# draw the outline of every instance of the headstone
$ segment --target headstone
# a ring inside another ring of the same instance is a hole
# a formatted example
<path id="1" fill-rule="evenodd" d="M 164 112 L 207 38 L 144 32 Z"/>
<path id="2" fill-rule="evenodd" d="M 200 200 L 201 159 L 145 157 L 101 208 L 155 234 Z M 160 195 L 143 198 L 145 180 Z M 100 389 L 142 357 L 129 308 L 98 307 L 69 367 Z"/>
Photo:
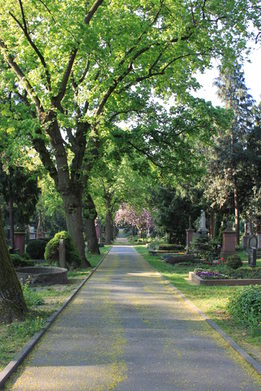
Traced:
<path id="1" fill-rule="evenodd" d="M 206 220 L 205 213 L 202 209 L 201 211 L 200 222 L 200 226 L 198 232 L 201 235 L 207 236 L 208 232 L 208 229 L 206 227 Z"/>
<path id="2" fill-rule="evenodd" d="M 234 255 L 236 252 L 236 248 L 235 250 L 236 244 L 236 232 L 229 228 L 227 228 L 223 233 L 223 238 L 221 252 L 221 256 L 225 257 L 227 256 Z"/>
<path id="3" fill-rule="evenodd" d="M 256 237 L 257 235 L 257 249 L 260 250 L 261 250 L 261 233 L 257 233 Z"/>
<path id="4" fill-rule="evenodd" d="M 255 267 L 256 265 L 257 251 L 258 241 L 258 237 L 255 235 L 250 235 L 248 240 L 247 247 L 248 258 L 248 262 L 250 266 Z"/>
<path id="5" fill-rule="evenodd" d="M 59 242 L 59 263 L 60 267 L 65 268 L 66 264 L 66 252 L 64 239 L 61 239 Z"/>
<path id="6" fill-rule="evenodd" d="M 15 232 L 14 235 L 14 248 L 17 249 L 18 249 L 20 255 L 23 255 L 25 250 L 25 236 L 26 236 L 25 232 Z"/>
<path id="7" fill-rule="evenodd" d="M 31 240 L 36 239 L 36 235 L 35 228 L 34 226 L 29 226 L 29 239 Z"/>
<path id="8" fill-rule="evenodd" d="M 186 248 L 188 251 L 188 248 L 193 238 L 193 234 L 195 233 L 194 229 L 190 228 L 186 230 Z"/>

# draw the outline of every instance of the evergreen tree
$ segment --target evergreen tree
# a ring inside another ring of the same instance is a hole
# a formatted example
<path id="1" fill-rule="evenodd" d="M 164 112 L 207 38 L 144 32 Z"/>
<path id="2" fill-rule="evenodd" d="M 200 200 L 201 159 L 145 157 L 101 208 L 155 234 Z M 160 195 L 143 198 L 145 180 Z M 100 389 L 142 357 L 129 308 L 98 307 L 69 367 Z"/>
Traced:
<path id="1" fill-rule="evenodd" d="M 224 134 L 220 134 L 214 139 L 215 145 L 211 152 L 212 155 L 208 165 L 208 170 L 209 174 L 208 181 L 208 186 L 205 193 L 212 202 L 212 207 L 217 207 L 224 210 L 228 213 L 234 211 L 235 223 L 235 227 L 237 234 L 237 241 L 239 244 L 239 237 L 240 233 L 239 228 L 240 214 L 243 209 L 244 205 L 252 191 L 253 179 L 248 173 L 249 161 L 247 151 L 247 143 L 254 126 L 254 102 L 245 84 L 244 74 L 241 65 L 235 62 L 232 66 L 223 66 L 220 71 L 220 76 L 217 81 L 217 85 L 219 89 L 219 95 L 225 104 L 226 108 L 231 111 L 231 123 L 227 130 Z"/>

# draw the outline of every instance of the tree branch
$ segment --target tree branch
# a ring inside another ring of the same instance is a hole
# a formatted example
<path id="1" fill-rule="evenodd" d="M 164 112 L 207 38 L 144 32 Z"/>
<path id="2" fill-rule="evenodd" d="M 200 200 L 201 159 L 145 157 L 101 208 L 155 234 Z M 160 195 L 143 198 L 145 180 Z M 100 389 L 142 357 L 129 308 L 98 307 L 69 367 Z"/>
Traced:
<path id="1" fill-rule="evenodd" d="M 12 12 L 9 12 L 10 16 L 14 19 L 21 29 L 26 37 L 28 42 L 35 52 L 40 60 L 41 63 L 44 69 L 47 82 L 48 90 L 51 91 L 51 78 L 49 70 L 44 57 L 34 42 L 31 38 L 30 34 L 28 31 L 27 24 L 23 7 L 22 1 L 20 0 L 19 1 L 23 23 L 23 24 L 18 20 Z"/>
<path id="2" fill-rule="evenodd" d="M 134 54 L 130 61 L 126 70 L 115 80 L 114 79 L 114 84 L 109 87 L 107 91 L 102 98 L 100 103 L 96 111 L 96 116 L 100 115 L 107 101 L 119 84 L 133 69 L 133 65 L 135 60 L 154 46 L 165 46 L 165 50 L 167 46 L 174 43 L 177 43 L 179 39 L 174 37 L 173 39 L 162 43 L 158 42 L 147 46 L 140 49 Z M 163 75 L 167 67 L 172 63 L 178 59 L 191 55 L 191 54 L 180 56 L 174 59 L 165 66 L 162 70 L 158 72 L 152 73 L 152 70 L 156 65 L 162 56 L 162 50 L 150 68 L 147 76 L 137 78 L 134 82 L 130 82 L 127 88 L 124 88 L 124 90 L 128 88 L 132 85 L 149 78 L 159 75 Z M 193 32 L 189 32 L 189 33 L 181 38 L 181 40 L 188 40 L 191 36 Z"/>
<path id="3" fill-rule="evenodd" d="M 74 49 L 71 53 L 65 70 L 64 73 L 60 86 L 59 93 L 53 98 L 53 102 L 55 106 L 56 107 L 62 111 L 61 106 L 61 102 L 64 97 L 66 90 L 66 89 L 68 82 L 72 69 L 78 50 L 79 49 Z"/>
<path id="4" fill-rule="evenodd" d="M 96 0 L 91 8 L 87 14 L 84 20 L 85 24 L 87 24 L 88 25 L 96 11 L 103 2 L 105 0 Z"/>
<path id="5" fill-rule="evenodd" d="M 15 62 L 14 58 L 9 52 L 7 47 L 5 43 L 0 38 L 0 46 L 2 49 L 5 58 L 8 64 L 14 71 L 16 75 L 20 81 L 30 97 L 34 103 L 39 116 L 44 112 L 43 108 L 40 101 L 28 79 L 26 77 L 24 73 L 17 63 Z"/>
<path id="6" fill-rule="evenodd" d="M 136 150 L 140 153 L 146 156 L 147 156 L 148 159 L 156 166 L 162 169 L 164 168 L 164 166 L 160 164 L 161 163 L 155 161 L 154 159 L 146 150 L 139 147 L 138 147 L 132 143 L 132 142 L 128 140 L 127 143 L 130 145 Z"/>

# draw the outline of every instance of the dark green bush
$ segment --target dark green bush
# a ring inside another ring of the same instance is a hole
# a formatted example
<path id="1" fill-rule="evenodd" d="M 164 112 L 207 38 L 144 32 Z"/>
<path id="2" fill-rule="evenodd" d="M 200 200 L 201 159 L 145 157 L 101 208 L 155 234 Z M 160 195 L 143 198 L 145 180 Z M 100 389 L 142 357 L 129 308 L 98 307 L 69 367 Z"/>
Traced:
<path id="1" fill-rule="evenodd" d="M 47 246 L 47 241 L 43 239 L 35 239 L 29 241 L 27 246 L 26 251 L 28 253 L 32 259 L 44 259 L 44 255 L 46 244 Z"/>
<path id="2" fill-rule="evenodd" d="M 242 262 L 240 257 L 237 255 L 234 255 L 227 257 L 226 261 L 226 265 L 229 267 L 233 269 L 237 269 L 241 267 L 242 266 Z"/>
<path id="3" fill-rule="evenodd" d="M 21 256 L 18 254 L 10 254 L 11 259 L 14 266 L 15 267 L 22 267 L 31 266 L 35 264 L 31 261 L 25 259 Z"/>
<path id="4" fill-rule="evenodd" d="M 158 250 L 176 250 L 176 251 L 180 250 L 180 251 L 184 250 L 184 246 L 179 244 L 160 244 L 158 248 L 160 249 Z"/>
<path id="5" fill-rule="evenodd" d="M 196 255 L 203 260 L 211 262 L 216 258 L 217 258 L 219 250 L 218 249 L 218 244 L 217 242 L 213 240 L 209 240 L 208 237 L 202 235 L 202 236 L 197 237 L 192 240 L 189 246 L 188 252 Z"/>
<path id="6" fill-rule="evenodd" d="M 81 263 L 81 259 L 79 254 L 73 243 L 71 238 L 67 231 L 62 231 L 58 233 L 47 243 L 45 250 L 44 257 L 48 262 L 49 262 L 53 264 L 58 264 L 59 262 L 59 243 L 61 239 L 64 239 L 65 244 L 66 262 L 66 267 L 69 269 L 75 268 L 79 267 Z"/>
<path id="7" fill-rule="evenodd" d="M 237 320 L 242 324 L 250 329 L 254 332 L 261 332 L 261 286 L 249 286 L 236 290 L 230 298 L 227 307 L 228 312 Z"/>

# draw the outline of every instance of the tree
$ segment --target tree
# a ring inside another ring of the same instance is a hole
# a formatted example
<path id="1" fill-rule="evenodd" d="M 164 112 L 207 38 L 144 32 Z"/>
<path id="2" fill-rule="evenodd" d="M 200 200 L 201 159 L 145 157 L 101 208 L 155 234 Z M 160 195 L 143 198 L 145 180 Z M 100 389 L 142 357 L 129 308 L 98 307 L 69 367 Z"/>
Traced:
<path id="1" fill-rule="evenodd" d="M 156 226 L 161 227 L 168 234 L 168 243 L 185 243 L 186 230 L 189 226 L 189 220 L 194 221 L 200 214 L 201 205 L 199 200 L 193 202 L 187 194 L 181 194 L 175 189 L 168 187 L 157 187 L 153 194 L 152 202 L 156 211 L 155 214 L 155 218 Z"/>
<path id="2" fill-rule="evenodd" d="M 23 296 L 22 290 L 12 263 L 8 250 L 2 225 L 1 215 L 0 217 L 0 281 L 0 322 L 11 322 L 14 320 L 23 318 L 27 311 L 27 308 Z"/>
<path id="3" fill-rule="evenodd" d="M 210 159 L 208 166 L 210 175 L 209 178 L 209 185 L 206 194 L 212 198 L 212 206 L 219 205 L 219 208 L 223 208 L 234 209 L 235 225 L 237 236 L 237 241 L 239 244 L 240 230 L 240 214 L 252 191 L 253 179 L 249 174 L 249 155 L 247 145 L 249 137 L 253 130 L 254 124 L 254 103 L 252 98 L 249 94 L 245 85 L 244 75 L 240 65 L 235 62 L 232 67 L 222 67 L 221 74 L 217 82 L 219 89 L 219 95 L 226 104 L 226 108 L 230 110 L 232 115 L 231 123 L 224 134 L 220 133 L 215 140 L 215 145 L 212 151 L 212 159 Z"/>
<path id="4" fill-rule="evenodd" d="M 246 28 L 251 19 L 256 27 L 259 22 L 255 10 L 258 2 L 244 0 L 239 3 L 235 0 L 194 2 L 189 5 L 185 2 L 150 0 L 143 3 L 132 0 L 125 3 L 121 1 L 107 2 L 103 0 L 96 0 L 84 6 L 82 0 L 72 0 L 69 4 L 54 0 L 32 2 L 28 0 L 8 1 L 1 0 L 0 38 L 1 59 L 4 63 L 2 78 L 3 89 L 12 80 L 11 92 L 15 101 L 25 103 L 20 117 L 26 124 L 23 130 L 30 135 L 34 147 L 38 152 L 45 167 L 54 181 L 63 201 L 68 229 L 85 265 L 85 257 L 82 222 L 82 199 L 83 183 L 81 174 L 87 138 L 102 132 L 104 121 L 112 117 L 127 118 L 129 113 L 137 109 L 136 100 L 142 95 L 144 103 L 152 88 L 162 97 L 173 93 L 177 96 L 185 95 L 189 88 L 196 85 L 192 75 L 195 70 L 209 65 L 211 57 L 231 53 L 232 47 L 234 52 L 243 47 L 247 37 Z"/>
<path id="5" fill-rule="evenodd" d="M 153 218 L 151 214 L 147 209 L 143 208 L 140 210 L 136 209 L 132 206 L 131 206 L 124 202 L 116 212 L 114 221 L 116 225 L 124 225 L 132 228 L 134 233 L 136 228 L 140 235 L 145 234 L 148 236 L 150 234 L 150 230 L 154 227 L 154 223 Z"/>
<path id="6" fill-rule="evenodd" d="M 1 162 L 0 163 L 0 185 L 2 185 L 2 190 L 7 206 L 8 204 L 10 230 L 11 246 L 14 247 L 14 232 L 15 224 L 18 229 L 24 230 L 26 224 L 29 224 L 30 219 L 34 213 L 40 190 L 37 184 L 37 172 L 28 172 L 24 167 L 9 167 L 9 173 L 6 173 L 3 169 Z"/>
<path id="7" fill-rule="evenodd" d="M 49 237 L 53 237 L 57 232 L 64 231 L 66 230 L 65 211 L 64 213 L 63 203 L 61 198 L 55 187 L 53 182 L 49 175 L 43 172 L 39 181 L 39 185 L 41 192 L 36 208 L 36 212 L 38 216 L 41 216 L 42 223 L 44 232 L 48 233 Z"/>

